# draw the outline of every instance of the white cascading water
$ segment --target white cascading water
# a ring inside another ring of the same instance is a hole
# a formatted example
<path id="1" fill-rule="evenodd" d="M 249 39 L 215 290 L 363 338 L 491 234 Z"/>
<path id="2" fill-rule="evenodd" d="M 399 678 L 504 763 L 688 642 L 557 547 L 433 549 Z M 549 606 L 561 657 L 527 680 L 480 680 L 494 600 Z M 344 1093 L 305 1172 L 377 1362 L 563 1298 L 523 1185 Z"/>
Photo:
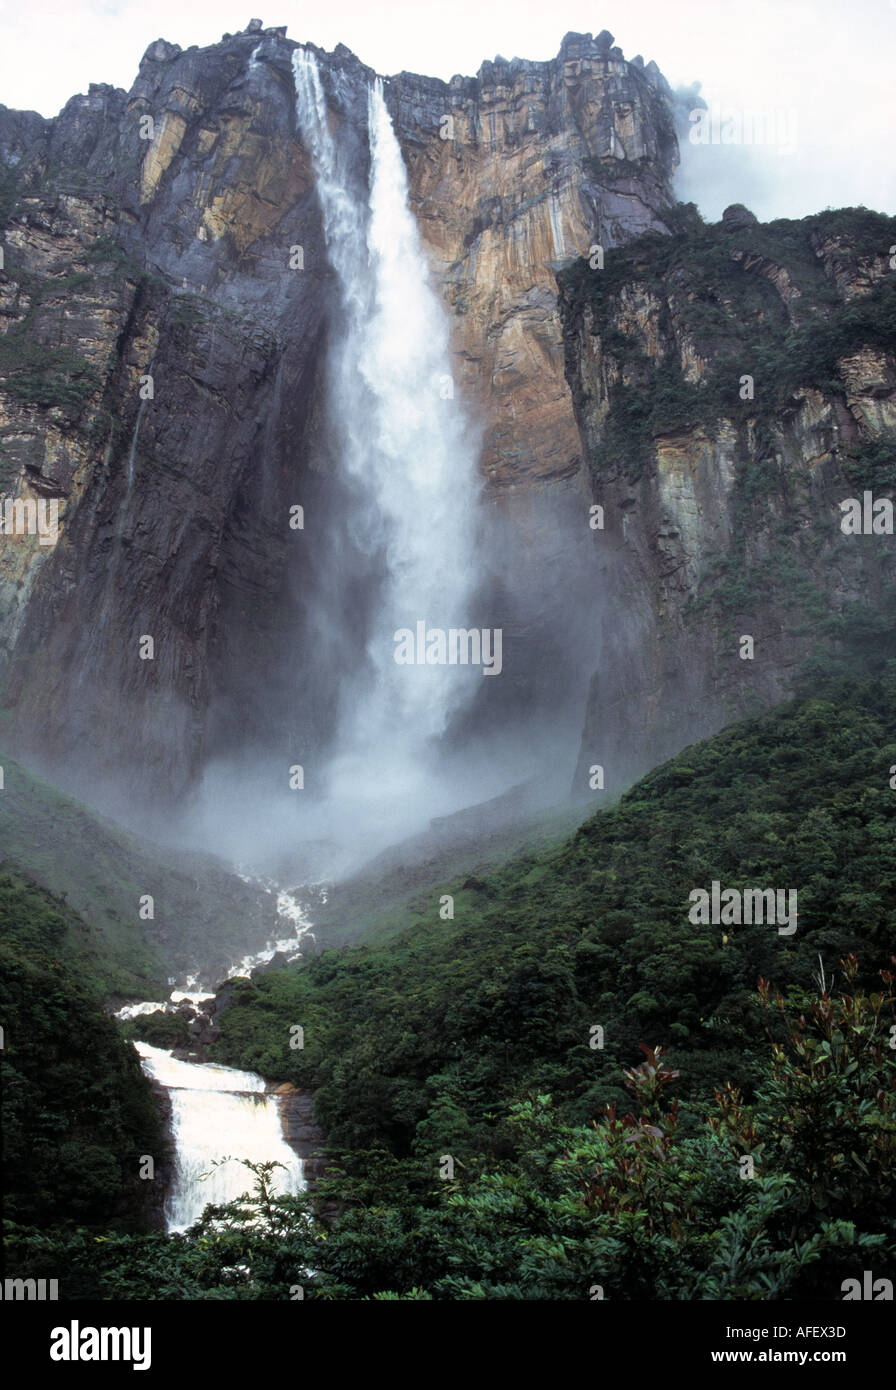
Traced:
<path id="1" fill-rule="evenodd" d="M 370 180 L 366 207 L 352 182 L 346 152 L 332 136 L 315 55 L 297 49 L 293 57 L 298 122 L 313 163 L 329 259 L 341 288 L 342 325 L 331 360 L 331 423 L 345 471 L 357 484 L 359 518 L 355 539 L 372 551 L 385 545 L 388 578 L 366 651 L 373 673 L 342 719 L 338 757 L 331 771 L 331 798 L 350 802 L 367 788 L 393 807 L 418 786 L 430 741 L 442 733 L 453 712 L 473 693 L 478 672 L 461 666 L 396 665 L 394 633 L 423 621 L 431 628 L 466 627 L 474 579 L 478 441 L 453 387 L 446 311 L 430 282 L 420 237 L 410 206 L 405 166 L 384 100 L 381 79 L 369 91 Z"/>
<path id="2" fill-rule="evenodd" d="M 173 1057 L 170 1052 L 139 1041 L 134 1043 L 144 1072 L 166 1088 L 171 1102 L 171 1126 L 175 1149 L 175 1171 L 164 1212 L 168 1231 L 183 1231 L 195 1222 L 208 1204 L 222 1205 L 254 1190 L 254 1176 L 240 1159 L 256 1162 L 276 1162 L 283 1166 L 274 1170 L 270 1185 L 273 1193 L 295 1193 L 305 1188 L 301 1160 L 282 1135 L 279 1097 L 265 1092 L 265 1082 L 256 1074 L 211 1063 L 191 1063 Z M 292 928 L 290 935 L 269 942 L 265 949 L 245 956 L 230 967 L 228 977 L 247 976 L 279 952 L 294 960 L 311 925 L 303 905 L 292 892 L 280 891 L 277 895 L 278 920 Z M 196 1010 L 215 997 L 190 975 L 184 989 L 173 989 L 168 1002 L 150 1001 L 123 1006 L 115 1015 L 123 1021 L 158 1012 L 174 1012 L 177 1005 L 188 1000 Z M 214 1166 L 214 1162 L 229 1158 L 233 1161 Z"/>
<path id="3" fill-rule="evenodd" d="M 163 1050 L 138 1041 L 137 1047 L 144 1070 L 168 1089 L 172 1107 L 171 1121 L 176 1150 L 175 1178 L 164 1208 L 168 1231 L 184 1231 L 198 1219 L 207 1204 L 225 1204 L 254 1189 L 254 1176 L 237 1158 L 258 1162 L 276 1161 L 284 1166 L 273 1171 L 270 1190 L 278 1194 L 295 1193 L 304 1187 L 301 1161 L 283 1138 L 277 1098 L 264 1092 L 264 1082 L 255 1074 L 212 1064 L 193 1064 L 178 1060 Z M 213 1160 L 234 1159 L 213 1168 Z"/>

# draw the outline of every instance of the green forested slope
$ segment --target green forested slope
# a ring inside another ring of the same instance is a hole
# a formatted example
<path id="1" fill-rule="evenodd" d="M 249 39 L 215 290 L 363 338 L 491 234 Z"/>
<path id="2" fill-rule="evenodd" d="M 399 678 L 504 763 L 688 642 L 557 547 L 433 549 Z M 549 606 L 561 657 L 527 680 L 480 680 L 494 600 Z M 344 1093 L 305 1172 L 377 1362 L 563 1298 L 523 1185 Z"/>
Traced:
<path id="1" fill-rule="evenodd" d="M 151 1155 L 157 1165 L 163 1160 L 161 1125 L 150 1087 L 140 1068 L 138 1057 L 100 1005 L 91 971 L 91 938 L 87 927 L 65 905 L 24 880 L 0 874 L 0 1025 L 3 1029 L 2 1076 L 3 1187 L 5 1219 L 43 1226 L 71 1223 L 103 1228 L 140 1226 L 149 1217 L 152 1184 L 140 1178 L 140 1156 Z"/>
<path id="2" fill-rule="evenodd" d="M 97 1245 L 89 1231 L 12 1229 L 8 1257 L 18 1273 L 38 1276 L 65 1267 L 67 1298 L 289 1299 L 300 1276 L 308 1299 L 842 1299 L 846 1280 L 894 1277 L 896 1258 L 896 1065 L 893 972 L 896 851 L 890 767 L 896 765 L 896 680 L 886 671 L 872 680 L 843 680 L 693 747 L 643 780 L 616 807 L 593 816 L 564 847 L 511 862 L 500 873 L 456 885 L 454 921 L 440 920 L 435 894 L 430 918 L 387 944 L 336 951 L 237 986 L 222 1022 L 221 1059 L 316 1088 L 319 1114 L 329 1131 L 333 1165 L 311 1195 L 272 1200 L 260 1170 L 257 1198 L 212 1210 L 185 1236 L 123 1234 Z M 689 893 L 717 879 L 725 886 L 797 889 L 800 921 L 795 936 L 779 936 L 775 925 L 701 927 L 688 922 Z M 289 1047 L 296 1024 L 304 1028 L 304 1048 Z"/>
<path id="3" fill-rule="evenodd" d="M 828 979 L 842 955 L 855 950 L 867 972 L 885 964 L 896 947 L 896 791 L 889 786 L 891 765 L 896 765 L 896 685 L 884 679 L 833 686 L 825 696 L 798 700 L 691 748 L 644 779 L 613 808 L 593 816 L 561 850 L 515 861 L 496 874 L 455 888 L 455 920 L 443 921 L 434 895 L 428 920 L 388 946 L 327 953 L 296 970 L 275 972 L 240 987 L 223 1019 L 219 1058 L 318 1088 L 318 1113 L 338 1145 L 385 1145 L 398 1155 L 447 1146 L 454 1152 L 502 1141 L 489 1117 L 512 1097 L 534 1089 L 551 1092 L 569 1118 L 586 1118 L 596 1105 L 620 1098 L 620 1069 L 637 1061 L 639 1043 L 665 1046 L 682 1073 L 683 1094 L 705 1093 L 723 1077 L 749 1087 L 757 1019 L 753 993 L 760 974 L 779 988 L 810 985 L 822 959 Z M 725 887 L 797 889 L 799 916 L 796 935 L 780 936 L 775 925 L 701 926 L 689 922 L 689 893 L 715 880 Z M 289 1028 L 304 1027 L 304 1049 L 291 1050 Z M 604 1028 L 604 1048 L 591 1048 L 592 1024 Z"/>
<path id="4" fill-rule="evenodd" d="M 222 978 L 229 963 L 252 949 L 262 949 L 278 930 L 274 899 L 256 884 L 245 884 L 227 865 L 208 854 L 165 847 L 127 830 L 67 794 L 0 750 L 5 785 L 0 793 L 0 868 L 22 872 L 71 906 L 89 930 L 90 944 L 83 942 L 81 969 L 101 991 L 145 999 L 166 998 L 168 977 L 202 971 L 213 980 Z M 143 895 L 153 896 L 153 919 L 141 919 L 140 906 Z"/>

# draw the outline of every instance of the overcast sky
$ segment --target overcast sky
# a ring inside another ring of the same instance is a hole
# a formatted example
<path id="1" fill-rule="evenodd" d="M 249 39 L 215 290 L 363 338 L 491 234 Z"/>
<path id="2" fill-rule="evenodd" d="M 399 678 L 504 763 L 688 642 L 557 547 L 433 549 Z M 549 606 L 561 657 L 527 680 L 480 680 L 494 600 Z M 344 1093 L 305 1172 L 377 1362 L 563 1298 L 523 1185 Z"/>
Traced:
<path id="1" fill-rule="evenodd" d="M 861 204 L 896 213 L 896 163 L 892 144 L 896 126 L 896 0 L 575 0 L 278 0 L 277 8 L 259 14 L 267 26 L 287 24 L 289 38 L 330 48 L 343 41 L 366 63 L 385 75 L 405 69 L 447 79 L 457 72 L 472 76 L 483 59 L 496 56 L 546 59 L 555 56 L 564 32 L 610 30 L 627 57 L 654 58 L 673 86 L 702 82 L 702 95 L 723 122 L 745 108 L 773 114 L 780 137 L 763 145 L 697 144 L 687 139 L 679 194 L 696 200 L 706 216 L 716 218 L 728 201 L 744 201 L 761 217 L 800 216 L 823 207 Z M 157 36 L 187 46 L 205 46 L 248 25 L 252 0 L 63 0 L 0 0 L 0 102 L 53 116 L 71 95 L 85 91 L 92 80 L 130 88 L 143 51 Z"/>

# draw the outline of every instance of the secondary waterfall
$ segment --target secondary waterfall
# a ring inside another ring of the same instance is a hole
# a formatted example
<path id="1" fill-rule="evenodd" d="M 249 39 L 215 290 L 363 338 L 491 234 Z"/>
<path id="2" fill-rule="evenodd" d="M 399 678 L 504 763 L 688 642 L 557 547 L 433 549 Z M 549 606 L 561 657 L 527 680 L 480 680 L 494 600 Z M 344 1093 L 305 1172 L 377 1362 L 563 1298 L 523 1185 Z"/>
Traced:
<path id="1" fill-rule="evenodd" d="M 350 707 L 342 713 L 338 758 L 331 770 L 331 796 L 353 802 L 368 788 L 393 807 L 417 788 L 430 744 L 474 690 L 479 671 L 448 665 L 399 666 L 395 659 L 395 631 L 424 622 L 431 628 L 467 628 L 476 567 L 477 437 L 453 388 L 446 309 L 430 284 L 426 259 L 409 201 L 406 170 L 378 78 L 368 95 L 370 170 L 366 201 L 350 168 L 347 152 L 331 133 L 315 55 L 298 50 L 293 55 L 298 123 L 312 160 L 323 219 L 327 256 L 339 282 L 341 315 L 331 355 L 330 428 L 346 475 L 356 482 L 359 504 L 353 526 L 354 541 L 370 554 L 384 553 L 387 575 L 366 652 L 372 676 L 351 691 Z"/>
<path id="2" fill-rule="evenodd" d="M 175 1178 L 164 1209 L 168 1231 L 183 1231 L 198 1219 L 206 1205 L 228 1203 L 254 1188 L 253 1174 L 241 1163 L 234 1161 L 212 1168 L 212 1161 L 235 1157 L 257 1162 L 275 1161 L 285 1165 L 272 1173 L 272 1191 L 291 1194 L 304 1188 L 301 1161 L 282 1136 L 277 1098 L 264 1092 L 264 1082 L 255 1074 L 213 1064 L 193 1064 L 178 1060 L 162 1050 L 138 1041 L 136 1045 L 145 1071 L 167 1088 L 172 1104 L 172 1128 L 176 1146 Z"/>

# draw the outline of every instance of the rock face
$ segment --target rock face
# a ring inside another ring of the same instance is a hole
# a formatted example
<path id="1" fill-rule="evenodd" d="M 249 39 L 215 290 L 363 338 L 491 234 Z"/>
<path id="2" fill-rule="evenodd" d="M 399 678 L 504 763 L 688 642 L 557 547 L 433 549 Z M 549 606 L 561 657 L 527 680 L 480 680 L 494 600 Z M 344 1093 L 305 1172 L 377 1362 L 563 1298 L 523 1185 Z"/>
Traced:
<path id="1" fill-rule="evenodd" d="M 609 598 L 601 665 L 592 682 L 577 783 L 586 788 L 589 766 L 603 765 L 610 794 L 691 741 L 784 698 L 791 679 L 809 655 L 830 665 L 841 643 L 892 601 L 894 558 L 892 535 L 844 535 L 840 503 L 865 491 L 891 498 L 896 477 L 896 300 L 889 261 L 896 220 L 860 209 L 761 226 L 745 209 L 735 208 L 713 229 L 694 225 L 675 239 L 633 241 L 602 274 L 581 264 L 561 278 L 568 375 L 590 466 L 593 497 L 605 510 L 605 528 L 597 533 L 602 559 L 601 584 Z"/>
<path id="2" fill-rule="evenodd" d="M 0 142 L 21 196 L 6 232 L 6 342 L 22 340 L 31 355 L 4 398 L 0 424 L 5 486 L 28 498 L 37 488 L 61 499 L 59 540 L 49 547 L 28 535 L 3 544 L 2 649 L 8 655 L 6 700 L 17 705 L 23 737 L 40 730 L 40 749 L 55 763 L 72 755 L 101 772 L 131 774 L 156 793 L 178 795 L 188 786 L 210 742 L 210 705 L 218 693 L 224 724 L 290 611 L 284 568 L 289 513 L 311 430 L 326 291 L 324 278 L 289 271 L 289 246 L 320 237 L 307 157 L 295 137 L 288 61 L 249 68 L 257 36 L 235 38 L 206 54 L 152 44 L 130 95 L 99 87 L 69 103 L 56 121 L 41 124 L 4 114 Z M 61 343 L 72 362 L 46 364 L 44 345 Z M 143 635 L 156 639 L 152 661 L 138 657 Z"/>
<path id="3" fill-rule="evenodd" d="M 257 23 L 203 50 L 154 41 L 130 92 L 94 85 L 52 120 L 0 108 L 0 201 L 5 265 L 0 276 L 0 491 L 23 502 L 59 505 L 58 535 L 5 535 L 0 542 L 0 681 L 14 736 L 62 782 L 68 766 L 91 769 L 95 798 L 107 782 L 142 802 L 177 802 L 223 749 L 285 765 L 332 735 L 335 702 L 313 645 L 315 605 L 338 561 L 351 568 L 353 497 L 326 440 L 324 362 L 339 311 L 308 154 L 296 126 L 291 60 L 296 44 Z M 732 673 L 710 616 L 690 630 L 684 616 L 708 595 L 706 573 L 731 548 L 741 468 L 775 461 L 774 487 L 795 476 L 805 491 L 768 494 L 768 514 L 743 547 L 755 567 L 774 528 L 830 514 L 846 448 L 882 438 L 893 427 L 893 355 L 881 337 L 854 335 L 837 360 L 837 378 L 746 414 L 639 420 L 629 413 L 631 390 L 659 396 L 672 363 L 695 392 L 728 357 L 742 309 L 758 338 L 874 296 L 885 262 L 857 252 L 850 227 L 818 224 L 810 252 L 767 244 L 746 208 L 728 209 L 711 253 L 750 295 L 690 286 L 652 250 L 682 228 L 670 183 L 678 159 L 669 89 L 654 64 L 628 63 L 608 35 L 567 35 L 552 62 L 496 61 L 448 83 L 404 73 L 385 81 L 385 95 L 406 160 L 412 205 L 451 319 L 457 386 L 483 424 L 482 479 L 494 524 L 489 625 L 502 626 L 517 665 L 499 685 L 518 709 L 547 712 L 571 699 L 580 719 L 592 677 L 578 782 L 597 745 L 635 741 L 640 768 L 745 707 L 741 664 Z M 367 178 L 367 90 L 375 75 L 344 47 L 318 56 L 329 115 L 361 191 Z M 798 649 L 780 606 L 763 614 L 763 677 L 748 684 L 759 704 L 779 696 Z M 850 558 L 817 583 L 844 603 L 860 580 Z M 620 463 L 627 419 L 638 446 L 638 465 Z M 614 271 L 625 244 L 642 237 L 640 258 Z M 505 707 L 474 713 L 484 730 L 505 720 Z M 606 531 L 589 530 L 588 507 L 606 507 Z M 299 503 L 314 523 L 293 531 L 289 509 Z"/>
<path id="4" fill-rule="evenodd" d="M 310 597 L 332 566 L 332 542 L 350 549 L 347 497 L 322 435 L 322 370 L 336 301 L 307 154 L 296 127 L 290 41 L 254 26 L 203 51 L 158 41 L 149 46 L 130 93 L 99 85 L 71 100 L 55 120 L 0 109 L 5 261 L 0 308 L 8 373 L 0 404 L 0 487 L 26 502 L 52 498 L 59 506 L 59 538 L 5 537 L 0 558 L 0 646 L 5 703 L 16 710 L 16 734 L 63 780 L 68 763 L 94 769 L 94 794 L 125 779 L 154 799 L 178 799 L 217 750 L 237 746 L 250 730 L 273 759 L 327 738 L 333 693 L 317 687 L 300 647 Z M 408 166 L 412 201 L 452 314 L 459 386 L 483 417 L 485 481 L 509 509 L 512 553 L 523 529 L 531 570 L 545 572 L 556 605 L 570 562 L 561 513 L 581 508 L 581 448 L 563 367 L 555 267 L 599 242 L 606 248 L 662 221 L 678 152 L 659 71 L 627 63 L 605 35 L 568 35 L 552 63 L 486 62 L 477 77 L 444 83 L 404 73 L 386 82 L 386 95 Z M 318 55 L 328 103 L 362 189 L 367 171 L 367 89 L 374 75 L 345 48 Z M 287 521 L 296 501 L 324 521 L 330 549 L 299 543 Z M 506 612 L 520 639 L 552 615 Z"/>
<path id="5" fill-rule="evenodd" d="M 318 1179 L 326 1171 L 327 1163 L 324 1150 L 326 1138 L 321 1126 L 315 1121 L 313 1111 L 313 1092 L 299 1089 L 287 1082 L 274 1087 L 272 1093 L 278 1097 L 280 1118 L 284 1137 L 302 1160 L 304 1178 L 308 1188 L 312 1189 Z"/>
<path id="6" fill-rule="evenodd" d="M 163 1152 L 156 1157 L 154 1180 L 144 1184 L 147 1196 L 146 1224 L 151 1230 L 166 1231 L 165 1202 L 174 1180 L 176 1147 L 172 1125 L 172 1104 L 168 1090 L 153 1078 L 150 1082 L 160 1117 L 164 1142 Z"/>
<path id="7" fill-rule="evenodd" d="M 423 236 L 432 251 L 456 319 L 455 340 L 464 385 L 487 421 L 482 468 L 494 491 L 576 476 L 581 465 L 580 443 L 563 374 L 562 338 L 556 304 L 556 266 L 599 245 L 606 250 L 648 229 L 666 229 L 662 217 L 670 202 L 670 179 L 679 157 L 664 82 L 659 74 L 628 64 L 609 36 L 567 34 L 556 61 L 540 63 L 499 59 L 483 65 L 476 79 L 455 78 L 448 85 L 403 74 L 389 84 L 389 99 L 408 163 L 412 201 Z"/>

